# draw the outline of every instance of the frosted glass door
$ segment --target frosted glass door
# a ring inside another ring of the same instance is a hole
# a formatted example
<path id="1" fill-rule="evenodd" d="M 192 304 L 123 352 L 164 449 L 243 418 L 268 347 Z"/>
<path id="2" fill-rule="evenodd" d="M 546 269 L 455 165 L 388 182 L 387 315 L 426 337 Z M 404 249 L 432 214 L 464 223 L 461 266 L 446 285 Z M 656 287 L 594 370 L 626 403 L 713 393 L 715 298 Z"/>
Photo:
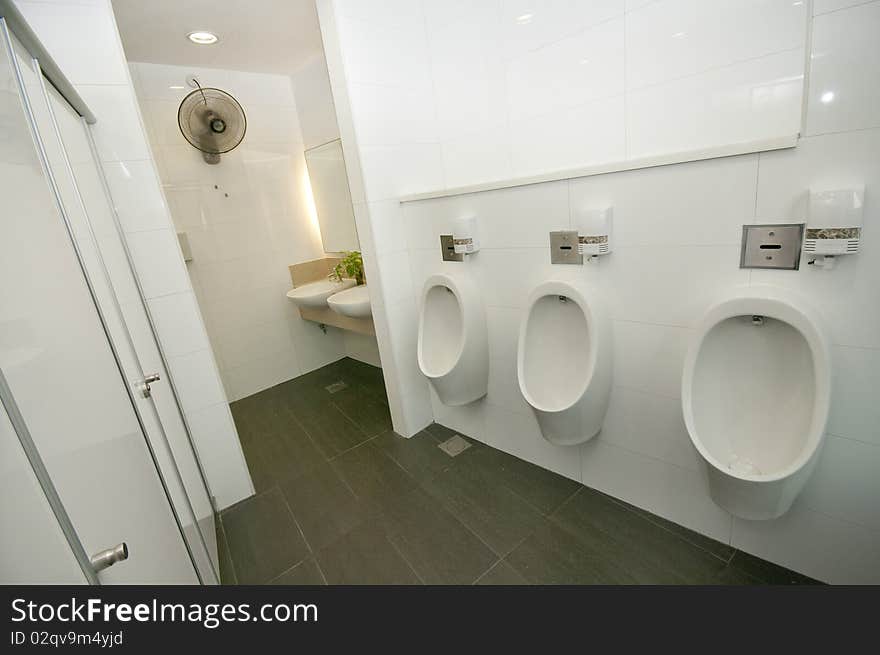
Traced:
<path id="1" fill-rule="evenodd" d="M 61 201 L 41 160 L 39 142 L 29 120 L 10 57 L 17 56 L 27 97 L 39 97 L 40 80 L 27 64 L 29 58 L 16 42 L 14 55 L 3 42 L 0 57 L 0 195 L 3 204 L 0 246 L 0 365 L 31 436 L 86 552 L 92 554 L 125 541 L 131 557 L 99 574 L 101 583 L 197 583 L 195 570 L 130 397 L 66 227 Z M 44 138 L 54 138 L 50 130 Z"/>

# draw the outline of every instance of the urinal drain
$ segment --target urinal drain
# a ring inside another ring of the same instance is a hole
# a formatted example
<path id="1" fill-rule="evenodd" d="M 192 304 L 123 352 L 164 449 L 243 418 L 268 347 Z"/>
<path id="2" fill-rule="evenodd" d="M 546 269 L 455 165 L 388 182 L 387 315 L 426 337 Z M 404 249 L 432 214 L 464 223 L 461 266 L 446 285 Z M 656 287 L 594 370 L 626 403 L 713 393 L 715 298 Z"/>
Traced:
<path id="1" fill-rule="evenodd" d="M 729 462 L 728 467 L 733 473 L 742 474 L 756 475 L 761 473 L 760 469 L 752 462 L 748 459 L 740 456 L 734 455 Z"/>
<path id="2" fill-rule="evenodd" d="M 457 434 L 437 445 L 438 447 L 451 457 L 455 457 L 471 446 L 470 442 L 469 442 L 459 435 Z"/>
<path id="3" fill-rule="evenodd" d="M 329 394 L 334 394 L 342 390 L 346 389 L 348 385 L 343 381 L 338 381 L 326 386 L 325 385 L 325 389 Z"/>

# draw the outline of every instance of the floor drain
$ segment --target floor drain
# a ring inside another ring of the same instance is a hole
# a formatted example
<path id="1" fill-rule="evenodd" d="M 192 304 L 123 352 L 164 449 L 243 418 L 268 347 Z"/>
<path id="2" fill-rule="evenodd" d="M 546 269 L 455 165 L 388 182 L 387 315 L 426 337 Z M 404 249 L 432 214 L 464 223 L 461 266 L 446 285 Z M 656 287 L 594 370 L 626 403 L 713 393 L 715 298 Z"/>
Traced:
<path id="1" fill-rule="evenodd" d="M 451 457 L 455 457 L 470 447 L 471 447 L 471 443 L 466 440 L 457 434 L 437 445 L 438 447 Z"/>
<path id="2" fill-rule="evenodd" d="M 348 385 L 342 381 L 338 381 L 326 386 L 325 387 L 326 391 L 332 394 L 336 393 L 347 388 Z"/>

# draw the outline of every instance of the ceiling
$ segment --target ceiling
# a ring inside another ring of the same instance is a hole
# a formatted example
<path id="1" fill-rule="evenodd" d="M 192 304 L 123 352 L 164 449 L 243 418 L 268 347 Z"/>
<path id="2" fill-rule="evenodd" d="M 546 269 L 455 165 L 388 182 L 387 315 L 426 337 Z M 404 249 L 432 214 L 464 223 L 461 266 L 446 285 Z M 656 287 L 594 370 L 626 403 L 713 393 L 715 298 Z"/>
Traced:
<path id="1" fill-rule="evenodd" d="M 315 54 L 323 51 L 314 0 L 111 0 L 128 61 L 209 67 L 256 72 L 288 74 L 293 72 Z M 219 43 L 207 46 L 194 45 L 186 36 L 192 31 L 211 31 L 219 37 Z"/>

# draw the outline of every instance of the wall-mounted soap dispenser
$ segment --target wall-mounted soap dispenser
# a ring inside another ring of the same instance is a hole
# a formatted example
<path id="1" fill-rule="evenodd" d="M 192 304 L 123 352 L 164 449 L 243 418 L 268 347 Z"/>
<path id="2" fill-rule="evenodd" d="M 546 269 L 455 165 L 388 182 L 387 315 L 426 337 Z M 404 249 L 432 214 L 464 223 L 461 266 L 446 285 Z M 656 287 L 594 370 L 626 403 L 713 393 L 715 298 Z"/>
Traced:
<path id="1" fill-rule="evenodd" d="M 468 255 L 473 254 L 479 251 L 480 245 L 477 230 L 477 218 L 472 216 L 456 219 L 453 223 L 453 236 L 454 250 L 456 254 L 464 254 Z"/>
<path id="2" fill-rule="evenodd" d="M 575 210 L 572 219 L 572 227 L 577 230 L 579 237 L 578 253 L 586 256 L 588 261 L 595 257 L 612 253 L 613 211 L 611 207 L 601 209 L 583 209 Z"/>
<path id="3" fill-rule="evenodd" d="M 809 258 L 808 263 L 826 269 L 832 269 L 836 256 L 858 253 L 860 243 L 861 231 L 863 221 L 864 187 L 816 192 L 811 190 L 808 207 L 808 215 L 803 250 Z"/>

